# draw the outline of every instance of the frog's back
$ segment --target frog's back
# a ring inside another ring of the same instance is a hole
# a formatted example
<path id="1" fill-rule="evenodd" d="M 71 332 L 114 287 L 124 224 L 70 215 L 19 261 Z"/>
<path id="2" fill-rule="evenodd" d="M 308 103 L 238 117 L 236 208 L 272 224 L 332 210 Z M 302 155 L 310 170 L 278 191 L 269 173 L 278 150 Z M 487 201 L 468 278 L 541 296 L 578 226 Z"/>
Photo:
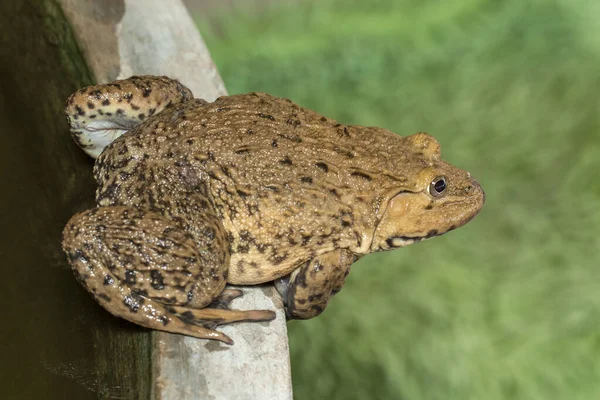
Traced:
<path id="1" fill-rule="evenodd" d="M 146 143 L 162 131 L 168 138 L 161 147 L 163 151 L 159 158 L 180 158 L 182 163 L 199 161 L 236 173 L 236 183 L 252 185 L 258 181 L 263 185 L 296 179 L 308 184 L 312 178 L 313 185 L 329 184 L 341 191 L 347 186 L 378 180 L 377 186 L 395 185 L 399 175 L 413 155 L 413 149 L 404 145 L 403 138 L 383 129 L 340 124 L 313 111 L 301 107 L 290 100 L 263 93 L 250 93 L 223 97 L 209 104 L 199 101 L 186 103 L 163 112 L 139 130 L 137 136 L 139 141 Z"/>
<path id="2" fill-rule="evenodd" d="M 403 153 L 402 138 L 382 129 L 347 126 L 303 108 L 289 100 L 261 93 L 221 97 L 212 103 L 195 100 L 176 105 L 149 119 L 111 144 L 98 160 L 95 171 L 100 184 L 97 201 L 108 203 L 149 203 L 153 207 L 159 202 L 168 207 L 170 193 L 179 185 L 201 188 L 207 192 L 230 237 L 232 252 L 230 282 L 256 283 L 271 280 L 288 273 L 300 263 L 335 248 L 366 249 L 368 236 L 376 224 L 372 208 L 376 198 L 405 179 L 395 166 L 412 155 Z"/>

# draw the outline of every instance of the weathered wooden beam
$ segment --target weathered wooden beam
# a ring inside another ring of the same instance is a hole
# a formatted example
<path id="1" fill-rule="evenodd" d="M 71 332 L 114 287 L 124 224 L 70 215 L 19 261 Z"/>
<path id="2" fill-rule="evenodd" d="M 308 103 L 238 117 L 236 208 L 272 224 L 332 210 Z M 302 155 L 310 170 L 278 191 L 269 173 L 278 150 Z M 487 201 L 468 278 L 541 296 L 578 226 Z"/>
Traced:
<path id="1" fill-rule="evenodd" d="M 213 63 L 208 50 L 192 20 L 180 0 L 114 0 L 107 2 L 92 2 L 84 0 L 59 0 L 64 12 L 71 24 L 81 51 L 97 81 L 101 83 L 140 74 L 165 75 L 178 79 L 192 90 L 196 96 L 210 101 L 227 92 Z M 271 309 L 277 312 L 277 319 L 268 323 L 239 324 L 220 328 L 236 342 L 234 346 L 159 332 L 152 332 L 152 398 L 157 399 L 275 399 L 279 400 L 292 399 L 291 379 L 287 333 L 281 299 L 272 286 L 243 288 L 245 295 L 231 304 L 238 309 Z"/>

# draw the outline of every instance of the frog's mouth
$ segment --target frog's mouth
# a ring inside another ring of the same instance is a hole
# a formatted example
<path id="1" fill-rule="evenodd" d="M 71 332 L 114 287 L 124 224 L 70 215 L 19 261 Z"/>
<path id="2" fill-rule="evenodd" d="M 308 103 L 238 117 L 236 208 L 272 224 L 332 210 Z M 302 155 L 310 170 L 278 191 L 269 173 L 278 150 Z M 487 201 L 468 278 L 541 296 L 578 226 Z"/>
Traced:
<path id="1" fill-rule="evenodd" d="M 430 230 L 426 235 L 420 236 L 392 236 L 385 240 L 385 242 L 380 245 L 380 250 L 385 250 L 404 247 L 433 237 L 441 235 L 446 232 L 440 232 L 437 230 Z"/>

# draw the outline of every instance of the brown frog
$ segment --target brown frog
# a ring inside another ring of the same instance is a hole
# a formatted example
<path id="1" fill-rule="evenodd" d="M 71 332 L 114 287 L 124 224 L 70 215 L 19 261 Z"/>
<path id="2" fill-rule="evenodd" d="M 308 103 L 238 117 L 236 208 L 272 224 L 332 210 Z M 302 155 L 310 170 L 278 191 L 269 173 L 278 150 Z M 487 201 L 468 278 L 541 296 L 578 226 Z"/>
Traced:
<path id="1" fill-rule="evenodd" d="M 230 338 L 214 329 L 217 325 L 239 321 L 265 321 L 275 318 L 272 310 L 235 311 L 228 308 L 230 300 L 242 294 L 239 290 L 225 289 L 225 284 L 250 285 L 274 281 L 284 298 L 288 317 L 306 319 L 322 313 L 331 297 L 340 290 L 353 262 L 368 253 L 402 247 L 448 232 L 470 221 L 484 204 L 484 192 L 470 174 L 441 160 L 438 141 L 422 132 L 404 138 L 382 128 L 345 125 L 301 107 L 291 101 L 262 93 L 222 96 L 212 103 L 193 98 L 191 91 L 170 78 L 145 76 L 84 88 L 69 97 L 66 112 L 75 141 L 96 160 L 93 173 L 99 185 L 96 193 L 97 207 L 74 216 L 63 230 L 63 247 L 80 283 L 112 314 L 150 328 L 232 343 Z"/>

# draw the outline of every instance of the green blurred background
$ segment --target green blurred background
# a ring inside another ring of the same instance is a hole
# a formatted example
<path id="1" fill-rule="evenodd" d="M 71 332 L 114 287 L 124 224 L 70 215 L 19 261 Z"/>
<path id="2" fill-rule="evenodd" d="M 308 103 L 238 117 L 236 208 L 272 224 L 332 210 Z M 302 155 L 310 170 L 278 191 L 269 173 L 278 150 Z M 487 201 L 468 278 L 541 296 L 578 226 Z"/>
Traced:
<path id="1" fill-rule="evenodd" d="M 489 399 L 600 399 L 600 210 L 600 126 L 598 93 L 600 85 L 600 4 L 597 0 L 309 0 L 275 4 L 261 9 L 239 6 L 195 17 L 230 93 L 262 91 L 286 97 L 344 123 L 381 126 L 403 135 L 425 130 L 439 139 L 446 160 L 470 171 L 486 190 L 487 202 L 481 214 L 470 224 L 445 236 L 400 250 L 368 256 L 355 265 L 344 288 L 320 318 L 289 323 L 295 399 Z"/>

